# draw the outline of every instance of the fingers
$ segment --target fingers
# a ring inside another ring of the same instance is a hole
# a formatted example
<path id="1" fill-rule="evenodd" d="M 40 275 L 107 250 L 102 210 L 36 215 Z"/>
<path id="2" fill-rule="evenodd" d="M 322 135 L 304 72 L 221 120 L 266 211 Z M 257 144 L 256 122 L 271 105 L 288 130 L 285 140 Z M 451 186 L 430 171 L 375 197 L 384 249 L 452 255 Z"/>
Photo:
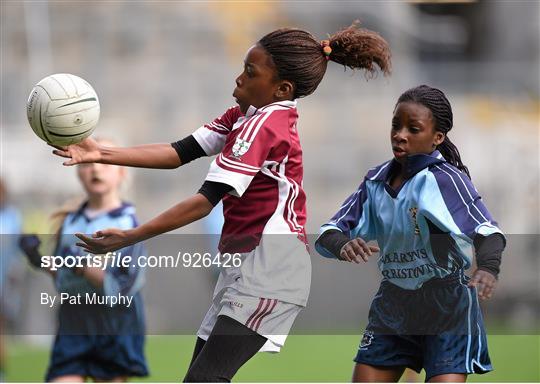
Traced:
<path id="1" fill-rule="evenodd" d="M 374 252 L 379 252 L 380 249 L 377 246 L 369 245 L 361 238 L 357 238 L 350 241 L 344 245 L 340 253 L 340 257 L 345 261 L 357 263 L 357 265 L 361 261 L 367 262 Z"/>
<path id="2" fill-rule="evenodd" d="M 356 255 L 352 248 L 353 247 L 349 247 L 345 246 L 344 247 L 341 252 L 340 255 L 344 261 L 353 262 L 358 264 L 359 263 L 359 259 Z"/>
<path id="3" fill-rule="evenodd" d="M 52 153 L 58 156 L 67 158 L 71 158 L 71 155 L 67 151 L 59 149 L 56 149 L 52 151 Z"/>
<path id="4" fill-rule="evenodd" d="M 78 242 L 77 241 L 76 246 L 80 247 L 86 252 L 97 254 L 102 252 L 101 248 L 97 242 L 93 237 L 95 237 L 95 233 L 92 237 L 89 237 L 81 233 L 76 233 L 75 236 L 81 240 L 82 240 L 82 242 Z"/>
<path id="5" fill-rule="evenodd" d="M 370 245 L 369 246 L 369 247 L 371 251 L 376 253 L 379 252 L 380 252 L 380 248 L 378 246 Z"/>
<path id="6" fill-rule="evenodd" d="M 497 281 L 494 275 L 486 271 L 481 270 L 477 270 L 473 275 L 468 285 L 470 287 L 474 287 L 477 289 L 478 297 L 483 300 L 486 300 L 491 298 L 495 289 Z"/>

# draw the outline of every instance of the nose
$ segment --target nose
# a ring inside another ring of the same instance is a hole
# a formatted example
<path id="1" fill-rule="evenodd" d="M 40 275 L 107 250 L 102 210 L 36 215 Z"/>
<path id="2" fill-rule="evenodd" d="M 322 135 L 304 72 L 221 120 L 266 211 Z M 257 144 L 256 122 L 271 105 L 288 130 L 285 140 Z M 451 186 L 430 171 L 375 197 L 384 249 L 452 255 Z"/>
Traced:
<path id="1" fill-rule="evenodd" d="M 241 87 L 242 81 L 242 74 L 241 74 L 236 78 L 235 82 L 237 86 L 237 87 Z"/>
<path id="2" fill-rule="evenodd" d="M 398 143 L 407 142 L 406 129 L 402 128 L 399 128 L 392 131 L 392 139 Z"/>

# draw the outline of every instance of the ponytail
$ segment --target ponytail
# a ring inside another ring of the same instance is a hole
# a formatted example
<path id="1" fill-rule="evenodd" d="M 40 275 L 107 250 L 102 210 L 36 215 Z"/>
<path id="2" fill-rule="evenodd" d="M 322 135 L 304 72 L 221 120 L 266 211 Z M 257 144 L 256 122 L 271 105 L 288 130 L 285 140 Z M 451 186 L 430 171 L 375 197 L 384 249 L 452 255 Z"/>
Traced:
<path id="1" fill-rule="evenodd" d="M 470 179 L 471 177 L 468 169 L 462 162 L 458 148 L 453 144 L 446 134 L 444 140 L 437 148 L 442 155 L 446 160 L 448 162 L 453 165 L 466 174 Z"/>
<path id="2" fill-rule="evenodd" d="M 358 21 L 350 26 L 332 35 L 328 40 L 331 51 L 328 59 L 346 67 L 353 69 L 364 69 L 369 76 L 373 77 L 377 71 L 375 63 L 385 76 L 391 74 L 391 53 L 388 44 L 378 33 L 362 28 L 358 28 Z"/>
<path id="3" fill-rule="evenodd" d="M 267 34 L 258 41 L 258 45 L 265 49 L 275 64 L 279 79 L 292 81 L 294 88 L 293 99 L 307 96 L 314 92 L 322 80 L 326 71 L 328 61 L 332 61 L 353 69 L 364 69 L 371 78 L 377 73 L 377 67 L 386 75 L 390 74 L 391 63 L 388 43 L 378 34 L 369 30 L 357 27 L 357 22 L 350 26 L 330 36 L 329 40 L 319 41 L 310 33 L 303 30 L 291 28 L 280 29 Z"/>

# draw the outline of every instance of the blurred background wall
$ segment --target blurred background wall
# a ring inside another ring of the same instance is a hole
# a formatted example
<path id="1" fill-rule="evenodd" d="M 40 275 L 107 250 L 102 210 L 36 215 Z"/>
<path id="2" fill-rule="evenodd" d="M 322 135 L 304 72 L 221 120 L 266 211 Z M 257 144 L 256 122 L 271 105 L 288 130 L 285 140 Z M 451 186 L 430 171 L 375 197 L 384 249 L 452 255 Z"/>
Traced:
<path id="1" fill-rule="evenodd" d="M 308 232 L 314 235 L 360 182 L 367 169 L 390 158 L 389 132 L 393 107 L 399 95 L 408 88 L 424 83 L 444 89 L 454 108 L 454 128 L 449 135 L 457 145 L 488 208 L 510 236 L 498 291 L 488 310 L 493 314 L 517 324 L 538 320 L 539 272 L 539 89 L 539 3 L 535 1 L 482 1 L 431 4 L 396 1 L 306 2 L 47 2 L 3 1 L 1 7 L 1 174 L 10 189 L 12 202 L 23 212 L 25 230 L 48 233 L 47 216 L 67 200 L 82 193 L 73 168 L 61 167 L 61 160 L 50 154 L 51 149 L 34 135 L 25 118 L 25 103 L 32 86 L 48 74 L 66 72 L 81 76 L 94 86 L 101 100 L 101 119 L 94 135 L 113 138 L 125 145 L 178 141 L 234 104 L 231 94 L 247 49 L 264 34 L 279 27 L 292 26 L 307 29 L 321 39 L 359 18 L 363 26 L 377 31 L 390 42 L 393 54 L 393 74 L 389 79 L 380 76 L 368 82 L 362 73 L 354 73 L 333 63 L 315 94 L 299 102 L 299 128 L 304 150 L 305 172 L 304 184 L 308 197 Z M 368 306 L 379 279 L 375 262 L 357 267 L 331 262 L 312 254 L 314 269 L 311 302 L 296 328 L 305 329 L 338 322 L 352 329 L 366 319 Z M 145 292 L 149 329 L 155 333 L 168 332 L 198 324 L 210 302 L 212 274 L 206 270 L 148 270 Z M 176 170 L 130 170 L 130 181 L 125 188 L 126 198 L 136 203 L 141 221 L 145 221 L 197 191 L 205 177 L 211 159 L 203 159 Z M 21 333 L 32 332 L 35 322 L 52 321 L 51 312 L 41 308 L 37 292 L 53 290 L 47 277 L 26 268 L 21 300 L 24 304 L 16 329 Z M 194 235 L 205 232 L 204 223 L 196 223 L 177 232 Z"/>

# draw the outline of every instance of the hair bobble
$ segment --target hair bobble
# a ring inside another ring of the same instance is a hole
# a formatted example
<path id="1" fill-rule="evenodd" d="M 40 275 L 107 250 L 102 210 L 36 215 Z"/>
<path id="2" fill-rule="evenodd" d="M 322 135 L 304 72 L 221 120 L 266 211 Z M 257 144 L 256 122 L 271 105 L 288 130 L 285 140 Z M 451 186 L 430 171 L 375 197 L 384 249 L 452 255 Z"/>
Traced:
<path id="1" fill-rule="evenodd" d="M 332 51 L 332 49 L 330 46 L 330 41 L 328 40 L 323 40 L 319 43 L 321 43 L 323 53 L 325 56 L 326 60 L 328 60 L 330 59 L 330 55 Z"/>

